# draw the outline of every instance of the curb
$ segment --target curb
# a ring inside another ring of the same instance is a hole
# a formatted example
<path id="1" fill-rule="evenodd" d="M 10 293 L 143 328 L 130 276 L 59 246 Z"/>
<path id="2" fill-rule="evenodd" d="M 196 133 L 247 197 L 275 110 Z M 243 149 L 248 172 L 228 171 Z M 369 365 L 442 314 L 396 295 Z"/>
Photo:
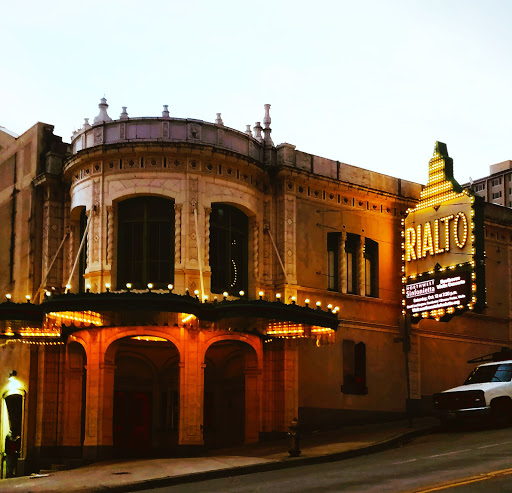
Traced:
<path id="1" fill-rule="evenodd" d="M 397 447 L 415 438 L 432 433 L 436 427 L 432 427 L 404 433 L 391 439 L 371 445 L 357 449 L 311 457 L 288 458 L 276 461 L 250 465 L 219 469 L 183 475 L 163 477 L 134 482 L 129 484 L 109 486 L 105 485 L 91 487 L 81 490 L 72 490 L 78 493 L 79 491 L 96 492 L 124 493 L 164 487 L 234 476 L 238 476 L 302 466 L 338 461 L 374 453 Z"/>

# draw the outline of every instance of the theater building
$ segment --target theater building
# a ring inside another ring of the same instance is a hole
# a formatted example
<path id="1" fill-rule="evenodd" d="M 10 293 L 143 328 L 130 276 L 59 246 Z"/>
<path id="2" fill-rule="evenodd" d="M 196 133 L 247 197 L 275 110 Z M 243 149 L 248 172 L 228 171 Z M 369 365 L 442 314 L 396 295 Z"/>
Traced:
<path id="1" fill-rule="evenodd" d="M 133 118 L 124 107 L 118 119 L 110 119 L 105 98 L 92 125 L 87 119 L 68 145 L 54 135 L 52 126 L 39 123 L 19 137 L 0 128 L 0 292 L 11 297 L 0 305 L 0 389 L 2 393 L 0 432 L 4 438 L 10 428 L 21 437 L 20 473 L 67 461 L 95 460 L 115 456 L 140 456 L 200 453 L 202 449 L 257 441 L 285 432 L 295 416 L 305 428 L 313 429 L 404 415 L 407 398 L 419 411 L 432 393 L 454 384 L 467 373 L 466 360 L 510 344 L 509 258 L 511 214 L 491 204 L 485 211 L 487 309 L 481 314 L 464 312 L 445 323 L 426 317 L 411 327 L 407 357 L 408 379 L 399 325 L 403 304 L 403 220 L 421 199 L 421 185 L 298 151 L 293 144 L 273 145 L 268 104 L 262 121 L 242 132 L 225 126 L 219 113 L 214 123 L 173 117 L 165 105 L 160 117 Z M 507 288 L 496 289 L 496 280 L 506 272 Z"/>

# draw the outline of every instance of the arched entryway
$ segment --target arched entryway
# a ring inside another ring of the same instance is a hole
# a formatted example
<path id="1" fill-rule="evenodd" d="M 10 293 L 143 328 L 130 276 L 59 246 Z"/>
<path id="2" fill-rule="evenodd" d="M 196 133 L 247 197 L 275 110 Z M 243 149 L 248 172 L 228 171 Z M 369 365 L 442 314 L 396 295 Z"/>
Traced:
<path id="1" fill-rule="evenodd" d="M 258 440 L 260 394 L 258 390 L 258 365 L 256 352 L 251 345 L 241 341 L 228 339 L 213 343 L 207 350 L 205 356 L 204 385 L 204 437 L 205 445 L 213 448 L 234 445 Z"/>
<path id="2" fill-rule="evenodd" d="M 163 338 L 144 335 L 124 338 L 116 342 L 117 346 L 115 358 L 113 413 L 113 442 L 115 454 L 119 456 L 153 456 L 171 454 L 178 442 L 179 378 L 179 353 L 175 345 Z"/>

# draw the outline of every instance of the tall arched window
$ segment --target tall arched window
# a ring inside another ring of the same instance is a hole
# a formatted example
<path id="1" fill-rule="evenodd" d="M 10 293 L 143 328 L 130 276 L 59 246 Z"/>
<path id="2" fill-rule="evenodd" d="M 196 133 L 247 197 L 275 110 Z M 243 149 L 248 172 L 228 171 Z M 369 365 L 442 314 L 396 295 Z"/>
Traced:
<path id="1" fill-rule="evenodd" d="M 155 288 L 164 287 L 173 282 L 174 276 L 174 201 L 169 199 L 145 196 L 126 200 L 119 203 L 118 210 L 118 256 L 117 275 L 118 285 L 121 289 L 128 281 L 135 288 L 143 288 L 149 283 L 153 284 Z"/>
<path id="2" fill-rule="evenodd" d="M 248 217 L 237 208 L 223 204 L 213 204 L 210 221 L 210 253 L 211 281 L 211 292 L 216 293 L 227 292 L 232 295 L 238 296 L 240 290 L 247 291 L 248 251 Z"/>

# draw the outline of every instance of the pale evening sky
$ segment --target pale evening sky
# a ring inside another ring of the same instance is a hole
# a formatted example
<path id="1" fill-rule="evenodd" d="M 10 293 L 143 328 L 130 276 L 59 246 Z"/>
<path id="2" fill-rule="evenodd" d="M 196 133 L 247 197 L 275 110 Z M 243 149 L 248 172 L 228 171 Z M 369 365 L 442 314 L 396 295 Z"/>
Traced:
<path id="1" fill-rule="evenodd" d="M 380 1 L 279 1 L 260 2 L 212 0 L 176 1 L 91 0 L 83 2 L 29 0 L 24 2 L 2 2 L 0 9 L 1 72 L 0 79 L 0 125 L 20 134 L 39 121 L 55 125 L 55 132 L 69 143 L 72 130 L 81 126 L 85 117 L 95 118 L 102 95 L 108 99 L 110 117 L 118 119 L 123 105 L 128 107 L 129 116 L 161 116 L 162 104 L 168 104 L 171 116 L 213 121 L 220 111 L 225 125 L 240 130 L 263 119 L 263 103 L 271 103 L 272 135 L 275 144 L 289 142 L 300 150 L 419 183 L 427 182 L 427 165 L 436 140 L 444 141 L 454 162 L 454 175 L 460 183 L 487 175 L 491 164 L 512 158 L 512 101 L 510 96 L 512 41 L 509 30 L 512 19 L 511 1 L 436 0 Z"/>

